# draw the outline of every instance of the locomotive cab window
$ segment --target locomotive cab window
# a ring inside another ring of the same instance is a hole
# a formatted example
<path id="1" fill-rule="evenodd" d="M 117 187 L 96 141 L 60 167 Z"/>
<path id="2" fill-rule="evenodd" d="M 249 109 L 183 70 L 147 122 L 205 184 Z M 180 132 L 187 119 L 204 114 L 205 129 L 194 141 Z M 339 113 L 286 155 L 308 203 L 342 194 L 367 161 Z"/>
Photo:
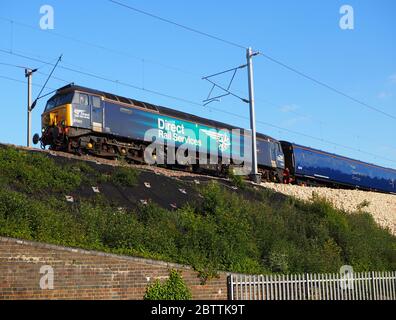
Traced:
<path id="1" fill-rule="evenodd" d="M 54 99 L 52 99 L 48 101 L 46 106 L 45 111 L 48 111 L 52 109 L 56 106 L 56 100 Z"/>
<path id="2" fill-rule="evenodd" d="M 82 93 L 79 94 L 78 103 L 81 105 L 88 106 L 89 104 L 89 96 L 86 94 L 80 94 Z"/>
<path id="3" fill-rule="evenodd" d="M 100 97 L 94 96 L 92 96 L 92 103 L 93 107 L 98 108 L 102 107 L 101 106 L 101 101 Z"/>
<path id="4" fill-rule="evenodd" d="M 72 93 L 68 93 L 70 94 L 57 95 L 50 99 L 47 103 L 45 110 L 46 112 L 51 110 L 59 106 L 60 106 L 71 103 L 72 101 L 73 94 Z"/>

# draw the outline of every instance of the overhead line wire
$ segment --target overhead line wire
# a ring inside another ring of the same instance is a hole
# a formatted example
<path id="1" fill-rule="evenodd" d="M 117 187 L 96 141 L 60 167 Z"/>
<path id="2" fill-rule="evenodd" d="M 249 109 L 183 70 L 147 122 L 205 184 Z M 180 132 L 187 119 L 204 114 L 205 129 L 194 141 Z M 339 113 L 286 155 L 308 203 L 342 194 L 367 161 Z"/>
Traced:
<path id="1" fill-rule="evenodd" d="M 336 88 L 329 85 L 322 81 L 318 80 L 311 76 L 272 57 L 259 51 L 258 53 L 270 61 L 292 72 L 313 82 L 318 85 L 323 87 L 356 103 L 361 105 L 373 111 L 381 114 L 392 119 L 396 120 L 396 116 L 382 110 L 351 96 Z M 184 29 L 191 32 L 202 35 L 209 38 L 216 40 L 241 49 L 247 49 L 247 47 L 238 43 L 224 39 L 188 26 L 179 23 L 148 12 L 126 4 L 115 0 L 107 0 L 110 2 L 119 6 L 150 17 L 176 26 Z"/>
<path id="2" fill-rule="evenodd" d="M 163 93 L 153 90 L 141 87 L 136 85 L 121 81 L 108 78 L 104 76 L 89 72 L 82 71 L 78 70 L 68 67 L 60 65 L 59 68 L 76 73 L 101 80 L 133 88 L 139 90 L 151 93 L 157 95 L 172 99 L 197 105 L 202 106 L 202 104 L 186 99 Z M 4 53 L 16 56 L 34 61 L 50 65 L 55 65 L 52 63 L 48 62 L 22 54 L 17 53 L 8 51 L 0 48 L 0 52 L 4 52 Z"/>
<path id="3" fill-rule="evenodd" d="M 160 92 L 154 90 L 142 88 L 135 85 L 120 81 L 110 79 L 103 76 L 85 72 L 66 67 L 60 65 L 59 68 L 91 77 L 101 80 L 109 82 L 118 84 L 129 87 L 139 90 L 148 92 L 157 95 L 202 107 L 202 104 L 188 99 L 178 97 Z M 318 138 L 311 135 L 278 126 L 270 123 L 257 120 L 256 122 L 263 125 L 275 128 L 279 130 L 307 137 L 318 141 L 352 150 L 367 154 L 373 156 L 377 158 L 381 158 L 388 161 L 396 163 L 396 161 L 379 156 L 362 150 L 347 146 L 324 139 Z M 50 65 L 54 65 L 52 63 L 44 61 L 40 59 L 34 58 L 24 55 L 2 49 L 0 51 L 11 55 L 15 55 L 27 59 Z M 221 113 L 227 114 L 243 119 L 248 120 L 248 117 L 241 116 L 241 115 L 220 109 L 213 107 L 208 108 Z"/>
<path id="4" fill-rule="evenodd" d="M 260 52 L 259 54 L 264 57 L 273 62 L 299 75 L 317 84 L 330 90 L 363 106 L 374 111 L 382 114 L 395 120 L 396 120 L 396 116 L 395 116 L 384 111 L 380 109 L 370 105 L 343 92 L 342 91 L 331 86 L 306 74 L 306 73 L 300 71 L 280 61 Z"/>
<path id="5" fill-rule="evenodd" d="M 123 3 L 113 0 L 107 0 L 110 2 L 117 5 L 128 9 L 139 13 L 156 19 L 176 26 L 197 34 L 199 34 L 207 37 L 230 45 L 239 48 L 243 49 L 247 49 L 247 47 L 234 42 L 210 34 L 187 26 L 168 19 L 160 17 L 160 16 L 144 11 Z"/>
<path id="6" fill-rule="evenodd" d="M 131 58 L 139 61 L 143 64 L 148 63 L 172 70 L 187 74 L 193 75 L 198 77 L 200 75 L 194 73 L 190 70 L 188 70 L 174 66 L 170 65 L 157 61 L 134 55 L 128 52 L 121 51 L 98 44 L 63 34 L 51 30 L 47 31 L 47 33 L 53 36 L 60 37 L 78 43 L 89 46 L 116 54 Z M 37 29 L 36 27 L 7 18 L 3 17 L 0 17 L 1 21 L 2 20 L 8 21 L 20 26 L 38 31 L 42 31 L 41 29 Z"/>
<path id="7" fill-rule="evenodd" d="M 11 77 L 0 75 L 0 78 L 11 81 L 16 82 L 20 82 L 18 83 L 25 84 L 26 86 L 26 82 L 22 80 L 16 79 Z M 41 87 L 42 85 L 43 84 L 33 83 L 32 85 L 37 87 Z M 56 90 L 56 89 L 49 87 L 47 88 L 51 90 Z"/>

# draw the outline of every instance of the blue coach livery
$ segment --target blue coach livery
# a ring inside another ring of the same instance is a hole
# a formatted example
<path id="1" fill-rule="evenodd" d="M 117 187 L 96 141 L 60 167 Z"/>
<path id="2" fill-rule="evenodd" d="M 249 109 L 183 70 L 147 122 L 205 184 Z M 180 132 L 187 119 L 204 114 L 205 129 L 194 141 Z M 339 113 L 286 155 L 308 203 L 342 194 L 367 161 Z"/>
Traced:
<path id="1" fill-rule="evenodd" d="M 303 146 L 282 141 L 282 145 L 285 152 L 292 154 L 291 160 L 287 164 L 293 172 L 296 178 L 312 180 L 324 182 L 328 184 L 339 184 L 351 187 L 377 191 L 387 192 L 396 194 L 396 170 L 386 168 L 356 160 Z"/>

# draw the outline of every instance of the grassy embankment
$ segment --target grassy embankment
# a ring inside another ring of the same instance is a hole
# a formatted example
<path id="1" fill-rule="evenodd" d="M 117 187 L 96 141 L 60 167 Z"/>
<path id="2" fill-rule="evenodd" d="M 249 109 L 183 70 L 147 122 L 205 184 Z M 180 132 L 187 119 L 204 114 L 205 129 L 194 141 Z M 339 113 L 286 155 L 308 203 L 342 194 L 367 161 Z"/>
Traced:
<path id="1" fill-rule="evenodd" d="M 318 198 L 312 203 L 306 203 L 289 198 L 284 198 L 265 190 L 254 190 L 245 185 L 244 192 L 254 193 L 255 201 L 227 190 L 215 182 L 199 187 L 204 200 L 199 203 L 193 203 L 174 211 L 169 211 L 152 204 L 146 206 L 138 205 L 133 210 L 121 210 L 101 194 L 71 203 L 66 202 L 65 195 L 79 190 L 83 185 L 100 185 L 109 182 L 127 191 L 138 183 L 138 171 L 128 168 L 114 168 L 110 174 L 97 173 L 88 162 L 59 163 L 42 154 L 19 151 L 12 148 L 0 148 L 0 235 L 55 244 L 158 259 L 192 265 L 204 278 L 215 274 L 216 269 L 245 273 L 257 273 L 338 272 L 341 265 L 350 264 L 356 271 L 371 270 L 396 270 L 396 238 L 376 224 L 371 216 L 364 212 L 348 214 L 335 209 L 327 202 Z"/>

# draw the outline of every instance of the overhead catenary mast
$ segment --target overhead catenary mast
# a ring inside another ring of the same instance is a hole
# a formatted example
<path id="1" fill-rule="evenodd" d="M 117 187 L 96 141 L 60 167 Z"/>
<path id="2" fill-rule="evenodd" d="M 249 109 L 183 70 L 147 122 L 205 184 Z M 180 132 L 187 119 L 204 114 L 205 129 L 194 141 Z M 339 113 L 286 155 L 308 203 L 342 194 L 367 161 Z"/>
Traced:
<path id="1" fill-rule="evenodd" d="M 205 106 L 213 102 L 218 102 L 223 97 L 230 95 L 241 100 L 246 103 L 249 103 L 250 109 L 250 126 L 252 138 L 251 153 L 251 161 L 252 166 L 250 174 L 250 178 L 253 182 L 257 183 L 261 183 L 261 175 L 258 171 L 257 154 L 256 129 L 255 111 L 254 90 L 254 86 L 253 69 L 252 58 L 255 56 L 261 54 L 258 52 L 253 52 L 252 48 L 248 47 L 246 54 L 247 64 L 211 75 L 201 78 L 211 83 L 212 87 L 207 98 L 203 102 Z M 249 99 L 246 99 L 237 95 L 231 91 L 231 85 L 235 77 L 237 71 L 246 67 L 248 70 L 248 83 Z M 212 78 L 229 72 L 233 72 L 232 77 L 227 87 L 222 86 L 215 82 Z M 216 96 L 212 96 L 212 92 L 216 87 L 224 92 L 221 94 Z"/>
<path id="2" fill-rule="evenodd" d="M 31 132 L 31 122 L 32 102 L 32 77 L 33 73 L 37 71 L 37 69 L 30 69 L 26 68 L 25 71 L 25 76 L 28 80 L 28 90 L 27 109 L 27 147 L 31 147 L 32 145 Z"/>
<path id="3" fill-rule="evenodd" d="M 45 83 L 41 89 L 39 94 L 37 98 L 32 102 L 32 74 L 39 70 L 37 69 L 32 69 L 26 68 L 25 71 L 25 77 L 28 78 L 28 96 L 27 117 L 27 147 L 32 147 L 31 130 L 31 114 L 37 103 L 39 99 L 43 98 L 44 97 L 48 95 L 41 96 L 41 94 L 45 88 L 54 71 L 58 65 L 62 58 L 62 54 L 58 59 L 47 79 Z"/>
<path id="4" fill-rule="evenodd" d="M 256 128 L 255 111 L 254 88 L 253 66 L 252 61 L 252 57 L 258 55 L 260 52 L 253 52 L 251 46 L 247 50 L 246 59 L 247 57 L 248 81 L 249 96 L 250 114 L 250 124 L 252 136 L 252 163 L 251 180 L 256 183 L 261 183 L 261 175 L 258 173 L 257 156 Z"/>

